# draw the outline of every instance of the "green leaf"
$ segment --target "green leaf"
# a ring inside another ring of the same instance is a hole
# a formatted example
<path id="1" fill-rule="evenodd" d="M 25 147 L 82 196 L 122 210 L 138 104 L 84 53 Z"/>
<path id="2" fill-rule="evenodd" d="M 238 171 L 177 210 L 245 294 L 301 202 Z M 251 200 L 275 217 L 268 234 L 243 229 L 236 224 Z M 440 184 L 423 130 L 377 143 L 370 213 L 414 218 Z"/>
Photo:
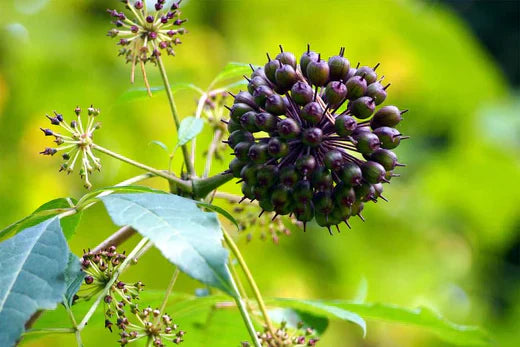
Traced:
<path id="1" fill-rule="evenodd" d="M 68 263 L 64 273 L 65 277 L 66 289 L 64 296 L 66 301 L 66 303 L 69 307 L 72 305 L 74 297 L 81 285 L 85 276 L 84 272 L 81 269 L 80 261 L 78 257 L 69 251 Z"/>
<path id="2" fill-rule="evenodd" d="M 101 198 L 105 205 L 114 223 L 120 226 L 127 225 L 131 226 L 144 236 L 149 238 L 168 260 L 192 277 L 206 284 L 216 287 L 233 296 L 235 295 L 227 265 L 228 252 L 222 245 L 222 234 L 216 214 L 201 211 L 197 206 L 196 201 L 170 194 L 141 193 L 143 194 L 115 194 L 107 196 Z"/>
<path id="3" fill-rule="evenodd" d="M 98 195 L 105 192 L 120 193 L 134 193 L 151 192 L 161 194 L 167 194 L 166 192 L 149 187 L 145 186 L 133 185 L 127 185 L 125 186 L 111 186 L 98 189 L 94 191 L 88 193 L 81 197 L 77 204 L 78 208 L 80 209 L 84 206 L 94 201 L 98 201 Z"/>
<path id="4" fill-rule="evenodd" d="M 238 231 L 239 227 L 238 223 L 234 217 L 228 212 L 224 209 L 218 206 L 203 202 L 197 202 L 198 207 L 199 206 L 207 209 L 220 214 L 230 221 L 236 226 L 236 227 Z"/>
<path id="5" fill-rule="evenodd" d="M 488 334 L 480 328 L 473 326 L 458 325 L 449 321 L 441 316 L 426 308 L 410 309 L 388 304 L 366 304 L 340 300 L 322 301 L 307 300 L 302 301 L 291 299 L 276 299 L 270 303 L 293 308 L 314 310 L 315 306 L 330 308 L 356 314 L 368 319 L 379 320 L 391 322 L 407 324 L 423 328 L 435 334 L 441 339 L 456 345 L 467 346 L 484 346 L 490 344 L 490 338 Z"/>
<path id="6" fill-rule="evenodd" d="M 245 74 L 251 74 L 251 68 L 248 64 L 236 62 L 229 62 L 224 68 L 215 78 L 211 83 L 209 89 L 221 82 L 232 78 L 236 78 L 241 77 Z"/>
<path id="7" fill-rule="evenodd" d="M 202 131 L 204 123 L 203 119 L 194 117 L 190 116 L 182 119 L 178 132 L 178 140 L 177 147 L 184 145 L 195 137 Z"/>
<path id="8" fill-rule="evenodd" d="M 297 329 L 300 322 L 303 323 L 303 329 L 308 328 L 314 329 L 317 335 L 322 335 L 325 331 L 328 326 L 328 319 L 321 316 L 312 314 L 308 312 L 296 310 L 288 308 L 275 308 L 268 310 L 268 314 L 272 321 L 278 324 L 280 324 L 285 321 L 288 328 Z"/>
<path id="9" fill-rule="evenodd" d="M 339 319 L 353 323 L 359 326 L 363 332 L 364 337 L 366 334 L 366 322 L 362 317 L 355 312 L 329 305 L 324 302 L 311 300 L 287 299 L 276 299 L 270 303 L 277 306 L 293 308 L 300 311 L 322 316 L 331 319 Z"/>
<path id="10" fill-rule="evenodd" d="M 75 199 L 69 198 L 57 198 L 42 205 L 38 208 L 30 215 L 12 224 L 0 231 L 0 241 L 16 234 L 22 230 L 40 223 L 75 206 L 77 202 Z M 64 234 L 66 239 L 70 239 L 73 235 L 80 220 L 81 214 L 77 212 L 76 214 L 62 218 L 60 222 Z"/>
<path id="11" fill-rule="evenodd" d="M 24 230 L 0 244 L 0 300 L 0 346 L 13 346 L 24 331 L 24 325 L 34 312 L 43 309 L 54 309 L 61 300 L 66 290 L 64 272 L 68 262 L 69 250 L 61 229 L 59 219 L 55 217 L 39 224 Z"/>
<path id="12" fill-rule="evenodd" d="M 154 144 L 158 146 L 164 150 L 165 152 L 169 153 L 169 151 L 167 145 L 166 145 L 162 142 L 157 140 L 153 140 L 148 144 Z"/>

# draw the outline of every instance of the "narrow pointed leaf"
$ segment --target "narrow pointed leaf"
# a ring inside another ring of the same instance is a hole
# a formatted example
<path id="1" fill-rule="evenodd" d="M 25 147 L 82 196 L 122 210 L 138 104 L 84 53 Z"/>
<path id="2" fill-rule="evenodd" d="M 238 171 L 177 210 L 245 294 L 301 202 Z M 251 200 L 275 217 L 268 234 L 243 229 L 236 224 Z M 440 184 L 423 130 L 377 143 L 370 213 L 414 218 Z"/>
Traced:
<path id="1" fill-rule="evenodd" d="M 143 193 L 141 194 L 115 194 L 107 196 L 101 198 L 105 205 L 114 223 L 120 226 L 127 225 L 131 226 L 144 236 L 149 238 L 168 260 L 179 267 L 179 269 L 196 279 L 206 284 L 216 287 L 233 296 L 235 295 L 227 265 L 228 252 L 222 245 L 222 235 L 219 222 L 215 213 L 204 212 L 199 209 L 196 201 L 170 194 Z"/>
<path id="2" fill-rule="evenodd" d="M 249 65 L 244 63 L 234 62 L 229 62 L 223 69 L 215 78 L 210 85 L 210 89 L 211 88 L 219 83 L 229 79 L 242 77 L 245 74 L 251 74 L 251 69 Z"/>
<path id="3" fill-rule="evenodd" d="M 182 146 L 184 145 L 195 137 L 201 132 L 203 128 L 204 122 L 201 118 L 197 118 L 190 116 L 182 119 L 178 132 L 178 141 L 177 146 Z"/>
<path id="4" fill-rule="evenodd" d="M 66 289 L 64 272 L 68 262 L 69 250 L 61 229 L 59 219 L 54 217 L 22 231 L 16 235 L 0 244 L 0 300 L 0 346 L 13 346 L 23 332 L 25 323 L 36 311 L 44 309 L 54 309 L 57 303 L 61 302 Z"/>

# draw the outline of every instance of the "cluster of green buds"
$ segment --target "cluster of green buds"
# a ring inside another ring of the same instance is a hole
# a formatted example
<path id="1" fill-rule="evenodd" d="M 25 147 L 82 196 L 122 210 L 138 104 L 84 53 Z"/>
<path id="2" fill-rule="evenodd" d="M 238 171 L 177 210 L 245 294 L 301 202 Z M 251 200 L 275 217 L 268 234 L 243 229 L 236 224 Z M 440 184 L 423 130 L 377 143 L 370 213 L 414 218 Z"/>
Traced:
<path id="1" fill-rule="evenodd" d="M 63 171 L 69 174 L 73 172 L 76 166 L 80 166 L 79 175 L 84 181 L 85 188 L 90 189 L 92 186 L 89 179 L 89 175 L 95 170 L 100 171 L 101 167 L 100 159 L 94 155 L 92 149 L 94 144 L 93 139 L 94 131 L 100 128 L 100 123 L 94 121 L 100 113 L 99 109 L 90 106 L 87 110 L 87 121 L 84 125 L 81 119 L 82 110 L 78 106 L 73 110 L 77 118 L 68 123 L 64 120 L 63 115 L 54 111 L 54 116 L 46 115 L 52 125 L 58 127 L 62 132 L 52 130 L 48 128 L 40 128 L 46 136 L 54 137 L 54 141 L 58 147 L 53 148 L 47 147 L 40 154 L 53 156 L 60 151 L 64 161 L 60 167 L 60 172 Z"/>
<path id="2" fill-rule="evenodd" d="M 265 241 L 268 237 L 276 244 L 278 244 L 281 236 L 289 236 L 291 232 L 285 223 L 285 219 L 279 218 L 273 220 L 275 216 L 275 212 L 269 212 L 263 211 L 258 214 L 258 206 L 254 204 L 250 204 L 246 205 L 238 205 L 233 208 L 234 215 L 239 225 L 239 232 L 244 233 L 248 233 L 246 237 L 248 242 L 252 240 L 254 231 L 258 230 L 260 239 Z M 296 225 L 302 224 L 293 216 L 286 216 L 287 222 Z"/>
<path id="3" fill-rule="evenodd" d="M 147 87 L 149 88 L 144 67 L 145 62 L 151 62 L 155 63 L 163 50 L 170 56 L 175 55 L 174 47 L 182 43 L 179 36 L 188 32 L 180 26 L 187 20 L 180 18 L 181 14 L 179 9 L 181 0 L 170 6 L 166 6 L 166 0 L 157 0 L 153 6 L 149 6 L 146 0 L 141 0 L 133 1 L 123 0 L 130 15 L 129 17 L 125 13 L 112 9 L 107 10 L 113 19 L 114 28 L 108 31 L 108 36 L 116 38 L 119 38 L 118 45 L 122 47 L 119 54 L 125 58 L 127 63 L 130 63 L 132 67 L 131 78 L 132 84 L 134 80 L 136 64 L 140 64 Z"/>
<path id="4" fill-rule="evenodd" d="M 292 53 L 283 51 L 280 45 L 280 52 L 274 60 L 269 57 L 265 66 L 254 69 L 248 81 L 248 90 L 238 93 L 230 110 L 230 118 L 228 125 L 230 135 L 226 143 L 233 149 L 235 157 L 230 163 L 229 171 L 242 182 L 243 197 L 257 201 L 263 210 L 281 215 L 293 215 L 305 225 L 314 218 L 317 224 L 331 231 L 330 227 L 345 222 L 349 228 L 348 218 L 356 215 L 363 219 L 361 212 L 366 202 L 377 202 L 379 198 L 386 200 L 382 195 L 383 183 L 389 183 L 391 178 L 399 175 L 393 172 L 397 166 L 404 166 L 398 162 L 393 151 L 405 137 L 395 128 L 402 119 L 403 112 L 393 105 L 377 108 L 386 98 L 389 85 L 383 86 L 376 72 L 378 65 L 373 68 L 366 66 L 351 67 L 349 60 L 344 57 L 344 48 L 336 55 L 324 61 L 321 55 L 308 49 L 301 57 L 299 63 Z"/>
<path id="5" fill-rule="evenodd" d="M 168 341 L 178 344 L 182 342 L 185 332 L 180 330 L 169 315 L 163 314 L 159 310 L 148 307 L 141 310 L 138 305 L 139 294 L 145 286 L 141 281 L 131 284 L 116 280 L 103 298 L 104 303 L 105 327 L 112 332 L 114 323 L 119 330 L 120 338 L 119 342 L 122 346 L 143 338 L 150 338 L 155 346 L 162 346 Z M 85 273 L 84 284 L 80 290 L 75 301 L 82 300 L 88 300 L 102 293 L 115 275 L 118 269 L 126 258 L 124 253 L 117 253 L 114 245 L 107 249 L 95 252 L 85 251 L 81 261 L 83 273 Z"/>
<path id="6" fill-rule="evenodd" d="M 270 347 L 287 346 L 315 346 L 319 340 L 312 328 L 308 328 L 304 329 L 304 322 L 299 322 L 296 329 L 291 329 L 288 327 L 286 322 L 282 322 L 280 326 L 275 333 L 276 336 L 272 336 L 267 327 L 265 327 L 263 332 L 257 332 L 257 336 L 262 346 Z M 248 347 L 250 346 L 248 342 L 243 342 L 242 347 Z"/>

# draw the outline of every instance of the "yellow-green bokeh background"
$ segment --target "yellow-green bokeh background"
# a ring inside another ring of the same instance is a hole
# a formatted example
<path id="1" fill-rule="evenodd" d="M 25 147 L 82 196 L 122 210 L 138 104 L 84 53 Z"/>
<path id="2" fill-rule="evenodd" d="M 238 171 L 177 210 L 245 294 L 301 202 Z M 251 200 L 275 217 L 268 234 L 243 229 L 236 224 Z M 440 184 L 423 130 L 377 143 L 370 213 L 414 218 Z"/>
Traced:
<path id="1" fill-rule="evenodd" d="M 396 150 L 402 162 L 409 164 L 386 190 L 390 203 L 370 204 L 365 213 L 368 222 L 353 221 L 353 230 L 332 237 L 318 229 L 281 238 L 279 246 L 256 238 L 248 245 L 242 236 L 238 242 L 265 296 L 350 299 L 356 296 L 362 283 L 367 283 L 368 302 L 388 302 L 410 307 L 426 305 L 459 323 L 481 325 L 491 331 L 499 346 L 516 346 L 519 340 L 520 302 L 519 269 L 508 256 L 520 237 L 520 190 L 516 187 L 520 178 L 518 100 L 494 61 L 459 18 L 439 3 L 418 1 L 189 1 L 183 6 L 189 32 L 175 57 L 166 59 L 170 80 L 206 86 L 229 60 L 263 65 L 266 51 L 276 53 L 278 44 L 299 55 L 308 43 L 328 57 L 344 46 L 349 60 L 372 66 L 381 61 L 380 71 L 391 84 L 388 102 L 410 109 L 400 129 L 413 137 Z M 38 129 L 47 124 L 44 114 L 56 110 L 71 118 L 73 107 L 94 104 L 102 110 L 103 127 L 95 139 L 99 144 L 156 167 L 166 167 L 168 158 L 159 147 L 148 144 L 155 139 L 172 146 L 176 138 L 164 93 L 134 102 L 121 102 L 119 98 L 129 87 L 129 68 L 117 55 L 116 42 L 104 35 L 111 26 L 105 8 L 119 6 L 119 1 L 3 0 L 0 5 L 0 196 L 0 225 L 6 225 L 24 216 L 49 199 L 68 196 L 80 197 L 84 192 L 78 176 L 57 174 L 59 159 L 42 157 L 37 153 L 51 142 Z M 357 327 L 333 322 L 323 338 L 323 346 L 442 346 L 447 345 L 426 332 L 406 326 L 370 322 L 365 340 Z M 70 248 L 79 255 L 82 248 L 92 247 L 116 229 L 100 205 L 86 212 Z M 173 267 L 153 250 L 126 276 L 146 282 L 149 288 L 165 288 Z M 141 172 L 137 169 L 103 156 L 103 172 L 93 176 L 94 187 L 109 186 Z M 86 346 L 107 345 L 117 338 L 100 329 L 85 330 Z M 195 95 L 185 91 L 176 95 L 181 115 L 192 115 L 195 108 Z M 73 345 L 74 338 L 53 337 L 31 342 L 31 346 Z M 190 292 L 201 285 L 183 275 L 175 290 Z M 207 126 L 198 144 L 200 154 L 212 135 Z M 161 84 L 156 70 L 148 69 L 152 86 Z M 166 189 L 161 181 L 151 180 L 149 184 Z M 202 155 L 198 155 L 198 170 L 203 168 Z M 225 188 L 239 193 L 233 182 Z M 214 173 L 225 168 L 225 164 L 217 164 Z M 218 346 L 217 332 L 211 345 Z"/>

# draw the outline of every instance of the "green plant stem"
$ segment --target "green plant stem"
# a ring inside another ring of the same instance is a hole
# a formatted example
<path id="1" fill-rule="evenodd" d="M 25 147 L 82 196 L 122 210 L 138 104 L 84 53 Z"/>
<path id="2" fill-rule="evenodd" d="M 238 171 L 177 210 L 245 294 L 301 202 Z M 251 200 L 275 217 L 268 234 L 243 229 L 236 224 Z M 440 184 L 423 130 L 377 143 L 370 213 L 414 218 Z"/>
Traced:
<path id="1" fill-rule="evenodd" d="M 178 132 L 180 125 L 180 121 L 177 110 L 173 95 L 170 84 L 168 78 L 167 73 L 162 60 L 160 56 L 157 56 L 157 61 L 168 99 L 171 112 L 175 123 L 176 129 Z M 187 146 L 188 145 L 182 145 L 181 147 L 186 167 L 190 176 L 195 177 L 196 175 L 193 162 L 191 161 Z"/>
<path id="2" fill-rule="evenodd" d="M 222 131 L 219 129 L 217 129 L 214 134 L 213 139 L 208 149 L 205 167 L 204 172 L 202 177 L 207 178 L 210 172 L 211 168 L 211 164 L 219 142 L 220 141 L 222 140 Z"/>
<path id="3" fill-rule="evenodd" d="M 112 277 L 103 290 L 98 296 L 96 300 L 82 320 L 78 326 L 77 330 L 82 331 L 97 308 L 98 306 L 110 290 L 110 289 L 120 275 L 133 260 L 138 252 L 150 241 L 146 238 L 143 238 L 127 257 L 123 262 L 119 268 L 114 272 Z"/>
<path id="4" fill-rule="evenodd" d="M 156 169 L 131 159 L 100 146 L 93 143 L 92 148 L 98 151 L 113 157 L 117 159 L 147 171 L 157 176 L 164 178 L 173 183 L 187 192 L 192 192 L 192 186 L 190 181 L 183 180 L 164 171 Z"/>
<path id="5" fill-rule="evenodd" d="M 253 310 L 247 298 L 247 295 L 242 283 L 239 278 L 236 270 L 232 263 L 232 261 L 231 260 L 229 266 L 231 273 L 232 277 L 234 278 L 239 292 L 246 304 L 247 308 L 249 312 L 253 312 Z"/>
<path id="6" fill-rule="evenodd" d="M 160 308 L 160 315 L 156 318 L 155 323 L 157 324 L 160 319 L 160 318 L 164 313 L 169 297 L 172 291 L 177 279 L 180 272 L 178 268 L 176 268 L 173 274 L 166 291 L 162 302 Z"/>
<path id="7" fill-rule="evenodd" d="M 83 347 L 82 339 L 81 336 L 81 332 L 78 328 L 78 325 L 75 318 L 73 313 L 65 297 L 63 297 L 63 303 L 65 307 L 71 321 L 73 325 L 78 346 L 79 347 Z"/>
<path id="8" fill-rule="evenodd" d="M 235 281 L 232 281 L 234 288 L 236 294 L 234 298 L 244 322 L 245 322 L 247 329 L 252 340 L 255 346 L 256 347 L 261 347 L 261 345 L 256 334 L 256 331 L 248 313 L 247 309 L 236 285 Z"/>
<path id="9" fill-rule="evenodd" d="M 236 258 L 243 271 L 250 286 L 252 290 L 261 312 L 268 329 L 272 336 L 276 338 L 275 331 L 268 315 L 266 307 L 262 297 L 254 279 L 249 269 L 238 248 L 228 233 L 224 229 L 223 231 L 224 238 L 228 246 Z"/>
<path id="10" fill-rule="evenodd" d="M 28 330 L 24 333 L 25 335 L 34 334 L 67 334 L 74 333 L 76 329 L 72 328 L 43 328 L 39 329 L 32 329 Z"/>

